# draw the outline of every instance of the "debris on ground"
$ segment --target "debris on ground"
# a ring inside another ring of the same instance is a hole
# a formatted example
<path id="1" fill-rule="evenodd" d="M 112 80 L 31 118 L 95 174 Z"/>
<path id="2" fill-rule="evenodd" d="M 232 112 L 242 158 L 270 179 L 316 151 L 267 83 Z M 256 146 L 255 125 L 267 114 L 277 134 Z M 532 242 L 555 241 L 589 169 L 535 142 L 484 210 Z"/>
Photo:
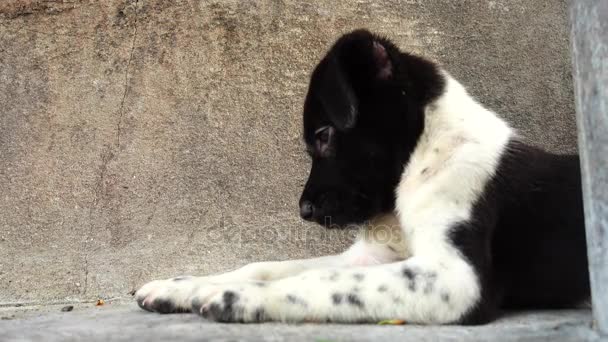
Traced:
<path id="1" fill-rule="evenodd" d="M 385 320 L 378 322 L 378 325 L 404 325 L 406 322 L 404 320 L 396 319 L 393 319 L 389 320 Z"/>
<path id="2" fill-rule="evenodd" d="M 105 301 L 102 299 L 98 299 L 95 305 L 96 306 L 101 306 L 105 305 Z"/>
<path id="3" fill-rule="evenodd" d="M 65 307 L 61 308 L 61 312 L 71 312 L 74 308 L 74 306 L 73 305 L 69 305 L 67 306 L 63 306 Z"/>

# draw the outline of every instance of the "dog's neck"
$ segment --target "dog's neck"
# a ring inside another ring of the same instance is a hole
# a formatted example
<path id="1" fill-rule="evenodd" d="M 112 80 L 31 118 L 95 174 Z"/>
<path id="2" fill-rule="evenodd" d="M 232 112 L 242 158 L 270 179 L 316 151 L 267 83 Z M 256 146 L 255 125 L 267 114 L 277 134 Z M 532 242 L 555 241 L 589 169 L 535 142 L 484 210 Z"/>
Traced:
<path id="1" fill-rule="evenodd" d="M 444 72 L 446 83 L 444 93 L 426 107 L 424 129 L 413 152 L 406 165 L 397 189 L 396 208 L 407 239 L 414 244 L 415 234 L 410 228 L 424 226 L 423 222 L 412 222 L 416 218 L 449 222 L 463 222 L 468 220 L 472 208 L 481 194 L 485 185 L 495 172 L 502 154 L 508 143 L 515 135 L 506 122 L 474 100 L 461 85 L 448 74 Z"/>

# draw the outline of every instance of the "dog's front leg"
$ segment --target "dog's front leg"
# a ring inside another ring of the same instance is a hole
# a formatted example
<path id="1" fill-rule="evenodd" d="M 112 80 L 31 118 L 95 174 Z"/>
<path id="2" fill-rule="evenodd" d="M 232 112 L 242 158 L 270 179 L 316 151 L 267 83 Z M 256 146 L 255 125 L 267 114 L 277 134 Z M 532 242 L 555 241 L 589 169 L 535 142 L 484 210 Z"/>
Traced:
<path id="1" fill-rule="evenodd" d="M 252 263 L 236 270 L 218 275 L 203 277 L 182 276 L 164 280 L 153 281 L 144 285 L 135 294 L 139 306 L 146 310 L 165 313 L 178 312 L 190 312 L 193 300 L 198 303 L 229 285 L 243 287 L 262 288 L 267 282 L 295 276 L 309 270 L 333 268 L 337 269 L 358 266 L 383 264 L 405 259 L 409 256 L 398 225 L 390 225 L 385 221 L 381 221 L 382 225 L 370 226 L 360 234 L 359 239 L 347 250 L 341 254 L 310 259 Z M 378 241 L 378 236 L 384 239 Z"/>
<path id="2" fill-rule="evenodd" d="M 204 277 L 181 276 L 164 280 L 158 280 L 147 283 L 136 292 L 135 296 L 139 306 L 145 310 L 166 313 L 191 311 L 193 299 L 195 295 L 198 301 L 202 300 L 223 288 L 222 285 L 254 286 L 259 287 L 270 281 L 291 277 L 312 269 L 338 268 L 385 263 L 403 259 L 405 252 L 399 254 L 395 253 L 396 248 L 390 248 L 385 244 L 376 243 L 368 236 L 362 235 L 360 239 L 343 254 L 310 259 L 252 263 L 236 270 L 222 274 Z"/>
<path id="3" fill-rule="evenodd" d="M 463 260 L 428 260 L 416 257 L 400 262 L 376 266 L 315 270 L 269 283 L 232 285 L 220 287 L 210 294 L 195 295 L 194 309 L 206 318 L 224 322 L 249 322 L 272 321 L 301 322 L 376 322 L 386 319 L 402 319 L 411 323 L 439 324 L 456 322 L 475 306 L 480 297 L 480 287 L 472 268 Z"/>
<path id="4" fill-rule="evenodd" d="M 343 266 L 347 260 L 341 255 L 327 256 L 318 258 L 297 260 L 260 262 L 249 264 L 236 270 L 221 274 L 203 277 L 185 276 L 180 276 L 168 279 L 152 281 L 141 287 L 135 294 L 138 305 L 145 310 L 164 313 L 183 312 L 190 312 L 193 293 L 197 291 L 200 296 L 206 293 L 211 293 L 222 284 L 236 283 L 240 284 L 260 282 L 279 279 L 297 274 L 303 271 L 313 268 Z"/>

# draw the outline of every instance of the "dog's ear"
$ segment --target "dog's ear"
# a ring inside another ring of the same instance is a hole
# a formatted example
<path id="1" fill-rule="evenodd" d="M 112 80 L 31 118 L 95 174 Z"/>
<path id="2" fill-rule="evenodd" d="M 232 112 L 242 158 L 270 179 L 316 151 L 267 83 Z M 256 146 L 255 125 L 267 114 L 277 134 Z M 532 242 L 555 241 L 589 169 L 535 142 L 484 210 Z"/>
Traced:
<path id="1" fill-rule="evenodd" d="M 381 80 L 387 80 L 392 76 L 393 72 L 393 67 L 388 54 L 386 48 L 382 42 L 374 40 L 372 44 L 372 51 L 375 70 L 376 77 Z"/>
<path id="2" fill-rule="evenodd" d="M 318 96 L 329 118 L 338 130 L 347 130 L 355 126 L 359 113 L 359 100 L 358 93 L 365 94 L 370 88 L 390 79 L 393 75 L 393 66 L 390 55 L 395 53 L 396 49 L 388 40 L 378 37 L 366 30 L 357 30 L 341 36 L 319 66 L 318 70 Z"/>
<path id="3" fill-rule="evenodd" d="M 358 100 L 352 87 L 339 62 L 334 58 L 329 58 L 322 73 L 320 83 L 320 100 L 329 118 L 338 130 L 348 130 L 354 126 L 357 120 L 358 112 Z"/>
<path id="4" fill-rule="evenodd" d="M 387 80 L 393 76 L 393 64 L 390 56 L 395 54 L 397 50 L 395 46 L 388 40 L 373 34 L 366 30 L 362 29 L 354 31 L 343 36 L 336 42 L 334 48 L 347 69 L 349 73 L 357 73 L 360 77 L 359 81 L 364 82 L 381 82 Z"/>

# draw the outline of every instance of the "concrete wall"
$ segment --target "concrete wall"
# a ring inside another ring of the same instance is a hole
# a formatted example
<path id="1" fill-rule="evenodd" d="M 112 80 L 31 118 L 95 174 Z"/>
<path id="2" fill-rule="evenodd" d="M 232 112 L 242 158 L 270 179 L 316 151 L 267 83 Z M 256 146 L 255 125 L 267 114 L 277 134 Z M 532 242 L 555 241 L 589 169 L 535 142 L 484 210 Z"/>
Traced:
<path id="1" fill-rule="evenodd" d="M 45 302 L 123 296 L 146 280 L 179 274 L 215 272 L 261 259 L 283 259 L 330 253 L 341 249 L 353 235 L 327 231 L 299 221 L 296 204 L 307 175 L 307 162 L 300 139 L 300 112 L 310 70 L 334 39 L 350 29 L 366 27 L 391 37 L 403 48 L 438 59 L 486 105 L 504 115 L 526 138 L 553 151 L 573 152 L 576 145 L 566 9 L 565 1 L 547 0 L 486 1 L 482 0 L 236 1 L 150 1 L 142 0 L 64 1 L 6 0 L 0 2 L 0 303 Z"/>

